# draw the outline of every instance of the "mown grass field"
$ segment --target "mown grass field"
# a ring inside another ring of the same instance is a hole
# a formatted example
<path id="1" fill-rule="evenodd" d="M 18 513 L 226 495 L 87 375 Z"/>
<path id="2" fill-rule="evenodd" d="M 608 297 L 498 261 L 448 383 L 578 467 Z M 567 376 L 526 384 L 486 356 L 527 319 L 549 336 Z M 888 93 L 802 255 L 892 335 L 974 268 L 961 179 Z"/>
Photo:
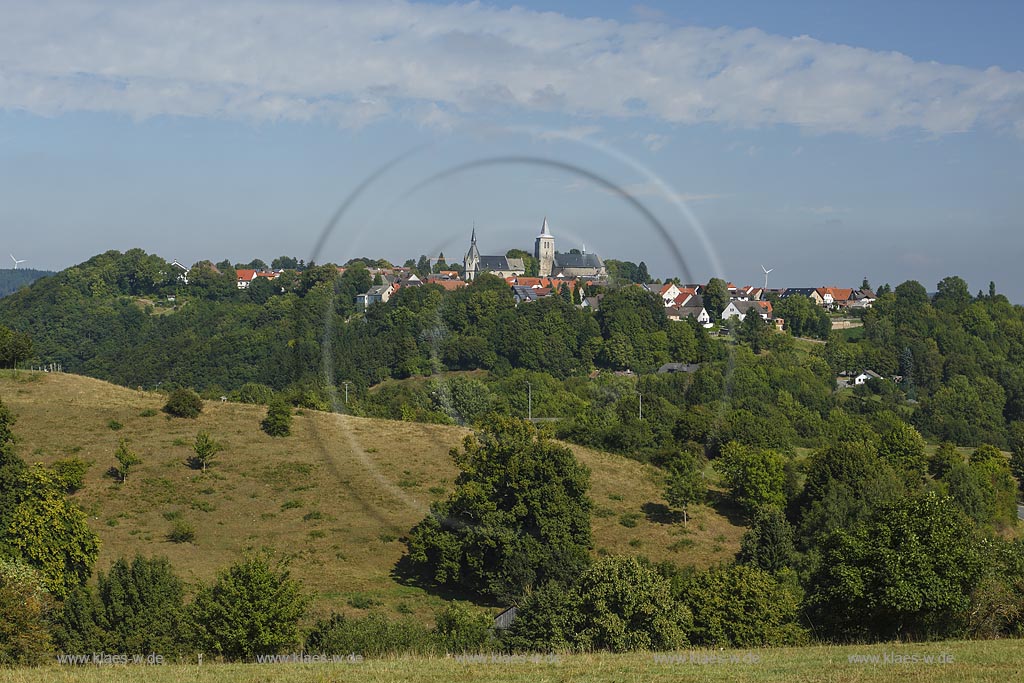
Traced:
<path id="1" fill-rule="evenodd" d="M 694 651 L 694 663 L 687 652 L 678 653 L 677 662 L 658 660 L 665 655 L 639 654 L 606 654 L 562 656 L 554 663 L 460 661 L 455 658 L 403 658 L 347 664 L 221 664 L 153 666 L 53 666 L 0 672 L 0 676 L 11 683 L 125 683 L 139 681 L 158 683 L 198 682 L 202 683 L 313 682 L 342 681 L 354 683 L 390 681 L 472 683 L 508 682 L 655 683 L 668 681 L 787 683 L 803 681 L 901 683 L 905 681 L 945 683 L 952 681 L 1004 682 L 1024 680 L 1024 645 L 1018 641 L 945 642 L 947 643 L 825 646 L 738 651 Z M 945 655 L 953 660 L 946 663 L 913 663 L 910 658 Z M 881 660 L 878 664 L 850 663 L 849 656 L 874 655 Z M 884 662 L 885 655 L 909 660 L 904 663 Z M 711 654 L 718 658 L 718 663 L 697 663 Z"/>
<path id="2" fill-rule="evenodd" d="M 454 427 L 368 419 L 309 411 L 296 416 L 291 437 L 273 439 L 259 429 L 264 407 L 208 401 L 198 420 L 172 419 L 159 412 L 166 398 L 75 375 L 7 372 L 0 375 L 0 397 L 16 414 L 17 451 L 26 461 L 47 463 L 74 456 L 91 463 L 84 488 L 72 497 L 85 510 L 102 543 L 97 569 L 104 570 L 118 557 L 137 554 L 168 556 L 179 574 L 189 582 L 207 581 L 249 549 L 268 548 L 292 558 L 292 571 L 315 596 L 311 618 L 334 610 L 357 615 L 371 610 L 429 618 L 443 604 L 441 598 L 395 579 L 391 572 L 405 550 L 400 538 L 426 514 L 430 503 L 450 493 L 457 472 L 448 454 L 469 431 Z M 733 557 L 745 528 L 713 491 L 710 506 L 696 506 L 687 527 L 667 512 L 657 471 L 627 458 L 574 446 L 577 457 L 591 469 L 595 553 L 634 554 L 704 567 Z M 192 443 L 198 431 L 207 430 L 226 447 L 206 474 L 188 467 Z M 124 485 L 107 474 L 121 437 L 143 458 Z M 178 521 L 194 526 L 195 543 L 171 543 L 166 536 Z"/>

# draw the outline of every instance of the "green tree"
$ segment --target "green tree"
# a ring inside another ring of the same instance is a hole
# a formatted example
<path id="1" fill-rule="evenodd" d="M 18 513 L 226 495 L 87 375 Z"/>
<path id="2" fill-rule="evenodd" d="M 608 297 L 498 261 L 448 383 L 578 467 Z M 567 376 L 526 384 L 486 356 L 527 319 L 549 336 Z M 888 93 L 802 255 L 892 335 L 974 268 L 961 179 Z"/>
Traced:
<path id="1" fill-rule="evenodd" d="M 202 400 L 194 390 L 187 388 L 178 388 L 171 393 L 163 409 L 168 414 L 176 417 L 196 419 L 202 411 L 203 405 Z"/>
<path id="2" fill-rule="evenodd" d="M 16 367 L 17 363 L 29 360 L 33 355 L 33 346 L 31 337 L 24 333 L 11 330 L 0 325 L 0 367 Z"/>
<path id="3" fill-rule="evenodd" d="M 892 505 L 884 506 L 870 519 L 862 521 L 849 530 L 839 528 L 830 535 L 823 548 L 823 558 L 810 579 L 806 604 L 813 622 L 828 635 L 845 640 L 910 638 L 915 639 L 950 637 L 962 632 L 971 593 L 981 579 L 984 564 L 972 525 L 951 500 L 931 492 L 919 497 L 907 497 Z"/>
<path id="4" fill-rule="evenodd" d="M 460 603 L 451 602 L 436 615 L 434 633 L 446 653 L 476 653 L 484 651 L 491 639 L 492 619 L 483 611 L 472 612 Z"/>
<path id="5" fill-rule="evenodd" d="M 117 472 L 121 479 L 122 483 L 126 483 L 128 474 L 131 468 L 141 463 L 141 459 L 133 450 L 128 447 L 128 443 L 126 439 L 122 438 L 116 451 L 115 456 L 118 463 Z"/>
<path id="6" fill-rule="evenodd" d="M 407 543 L 410 564 L 426 579 L 441 586 L 509 600 L 523 593 L 527 588 L 552 580 L 569 581 L 586 565 L 591 543 L 589 485 L 589 471 L 578 463 L 570 450 L 545 438 L 530 424 L 513 418 L 495 417 L 484 424 L 481 434 L 465 437 L 462 451 L 451 452 L 460 472 L 453 492 L 447 500 L 431 505 L 431 513 L 411 530 Z"/>
<path id="7" fill-rule="evenodd" d="M 284 437 L 289 436 L 291 432 L 292 416 L 292 411 L 290 406 L 282 400 L 273 400 L 268 406 L 266 417 L 261 422 L 261 429 L 270 436 L 279 437 Z"/>
<path id="8" fill-rule="evenodd" d="M 738 329 L 737 334 L 738 338 L 743 342 L 749 344 L 753 353 L 757 354 L 761 352 L 766 345 L 769 339 L 769 331 L 767 322 L 759 315 L 759 310 L 755 308 L 748 311 Z"/>
<path id="9" fill-rule="evenodd" d="M 85 514 L 65 497 L 59 480 L 54 473 L 38 465 L 24 471 L 15 483 L 14 493 L 10 500 L 13 505 L 2 521 L 4 526 L 0 531 L 0 553 L 21 560 L 41 573 L 45 588 L 56 598 L 63 599 L 72 588 L 84 582 L 90 575 L 99 550 L 98 538 L 88 527 Z"/>
<path id="10" fill-rule="evenodd" d="M 218 573 L 215 583 L 200 590 L 190 608 L 189 616 L 197 644 L 230 660 L 248 660 L 258 655 L 273 654 L 298 643 L 298 624 L 309 603 L 299 583 L 291 577 L 287 567 L 278 563 L 275 567 L 266 556 L 250 556 Z"/>
<path id="11" fill-rule="evenodd" d="M 927 467 L 927 459 L 925 451 L 925 441 L 918 431 L 911 426 L 900 421 L 882 436 L 878 448 L 878 455 L 890 462 L 894 467 L 923 475 Z"/>
<path id="12" fill-rule="evenodd" d="M 611 557 L 597 561 L 580 576 L 578 587 L 580 620 L 575 640 L 581 650 L 605 649 L 617 652 L 641 650 L 673 650 L 687 645 L 687 633 L 690 629 L 691 615 L 688 609 L 673 598 L 669 583 L 652 568 L 633 557 Z"/>
<path id="13" fill-rule="evenodd" d="M 755 516 L 751 526 L 742 538 L 739 559 L 741 563 L 754 565 L 768 571 L 775 573 L 792 566 L 796 558 L 793 527 L 789 523 L 781 510 L 772 507 L 759 511 Z"/>
<path id="14" fill-rule="evenodd" d="M 798 623 L 799 599 L 770 573 L 756 566 L 744 565 L 729 565 L 710 569 L 698 575 L 683 588 L 680 598 L 693 614 L 692 640 L 698 645 L 721 647 L 765 647 L 800 643 L 807 639 L 807 635 Z"/>
<path id="15" fill-rule="evenodd" d="M 934 478 L 939 479 L 944 478 L 946 475 L 954 466 L 963 464 L 963 459 L 957 451 L 955 446 L 948 442 L 942 442 L 929 460 L 928 465 L 928 471 Z"/>
<path id="16" fill-rule="evenodd" d="M 667 465 L 666 491 L 665 496 L 670 506 L 683 510 L 684 524 L 688 523 L 688 510 L 690 505 L 702 501 L 706 492 L 706 484 L 704 480 L 702 469 L 703 463 L 698 454 L 689 449 L 684 449 L 676 454 Z"/>
<path id="17" fill-rule="evenodd" d="M 750 448 L 735 442 L 729 442 L 722 449 L 721 457 L 714 461 L 715 468 L 722 473 L 724 483 L 734 501 L 750 515 L 765 507 L 773 506 L 782 509 L 786 503 L 784 494 L 785 474 L 785 456 L 771 450 Z"/>
<path id="18" fill-rule="evenodd" d="M 719 278 L 711 278 L 704 291 L 703 296 L 703 305 L 713 320 L 717 321 L 721 319 L 721 314 L 728 305 L 730 298 L 727 283 L 723 280 Z"/>
<path id="19" fill-rule="evenodd" d="M 619 652 L 642 650 L 670 650 L 685 646 L 691 622 L 689 610 L 674 599 L 668 581 L 646 563 L 631 557 L 611 557 L 598 560 L 571 585 L 552 582 L 526 594 L 521 601 L 515 619 L 501 642 L 512 651 L 538 651 L 543 652 L 609 650 Z"/>
<path id="20" fill-rule="evenodd" d="M 207 431 L 200 431 L 196 436 L 193 445 L 193 450 L 194 454 L 193 463 L 199 466 L 204 473 L 208 466 L 224 448 L 223 444 L 214 440 Z"/>

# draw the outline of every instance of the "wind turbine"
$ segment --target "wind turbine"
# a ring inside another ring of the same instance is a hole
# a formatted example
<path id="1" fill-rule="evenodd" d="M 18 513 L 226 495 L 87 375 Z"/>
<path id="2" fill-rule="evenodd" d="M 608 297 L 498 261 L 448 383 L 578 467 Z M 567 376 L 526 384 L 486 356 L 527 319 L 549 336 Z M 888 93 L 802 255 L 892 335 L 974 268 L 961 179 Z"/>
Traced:
<path id="1" fill-rule="evenodd" d="M 766 292 L 768 288 L 768 274 L 774 270 L 774 268 L 770 269 L 766 269 L 762 264 L 761 266 L 764 273 L 765 277 L 764 291 Z"/>
<path id="2" fill-rule="evenodd" d="M 18 265 L 25 262 L 27 260 L 23 259 L 19 260 L 14 257 L 12 253 L 10 256 L 14 262 L 14 270 L 18 269 Z"/>

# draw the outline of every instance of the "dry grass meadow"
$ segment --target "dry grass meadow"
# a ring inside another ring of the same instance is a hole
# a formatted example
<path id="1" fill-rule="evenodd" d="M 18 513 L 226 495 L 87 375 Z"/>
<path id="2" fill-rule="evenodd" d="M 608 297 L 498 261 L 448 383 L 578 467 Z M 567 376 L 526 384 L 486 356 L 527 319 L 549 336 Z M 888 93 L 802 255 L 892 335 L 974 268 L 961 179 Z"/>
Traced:
<path id="1" fill-rule="evenodd" d="M 305 411 L 295 417 L 292 437 L 272 439 L 259 429 L 264 407 L 207 401 L 198 420 L 170 418 L 159 412 L 166 398 L 75 375 L 8 372 L 0 376 L 0 397 L 17 415 L 18 452 L 26 461 L 47 463 L 74 456 L 91 463 L 83 489 L 74 495 L 103 543 L 97 569 L 104 570 L 118 557 L 137 554 L 167 556 L 187 582 L 207 581 L 249 549 L 269 548 L 292 559 L 292 571 L 315 596 L 312 616 L 338 611 L 356 614 L 369 610 L 416 615 L 426 620 L 442 605 L 441 598 L 395 580 L 391 572 L 405 548 L 399 539 L 426 514 L 430 502 L 450 493 L 456 472 L 448 453 L 468 432 L 461 428 L 361 418 Z M 707 505 L 694 509 L 687 528 L 667 514 L 656 470 L 624 457 L 572 446 L 577 455 L 592 471 L 595 553 L 632 554 L 702 566 L 725 560 L 735 554 L 744 527 Z M 227 446 L 205 475 L 187 465 L 194 437 L 202 429 Z M 143 458 L 124 485 L 107 474 L 121 437 Z M 195 528 L 194 543 L 171 543 L 166 536 L 178 521 Z"/>

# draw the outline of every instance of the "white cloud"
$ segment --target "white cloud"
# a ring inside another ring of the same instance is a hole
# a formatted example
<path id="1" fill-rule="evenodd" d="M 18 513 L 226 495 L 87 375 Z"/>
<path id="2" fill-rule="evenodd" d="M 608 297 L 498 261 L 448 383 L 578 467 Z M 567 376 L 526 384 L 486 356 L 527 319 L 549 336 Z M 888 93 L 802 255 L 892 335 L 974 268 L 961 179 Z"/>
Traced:
<path id="1" fill-rule="evenodd" d="M 51 116 L 66 111 L 109 111 L 143 118 L 162 114 L 264 120 L 330 119 L 353 127 L 391 116 L 406 116 L 427 125 L 450 126 L 461 120 L 491 120 L 492 114 L 553 113 L 586 118 L 644 117 L 676 124 L 716 122 L 744 128 L 788 123 L 813 131 L 843 131 L 882 136 L 904 128 L 939 136 L 985 126 L 1024 131 L 1024 73 L 917 62 L 904 55 L 825 43 L 807 37 L 787 38 L 749 29 L 677 27 L 649 20 L 635 23 L 573 18 L 519 8 L 501 9 L 478 4 L 433 5 L 393 0 L 343 3 L 325 0 L 217 2 L 213 0 L 125 2 L 37 0 L 6 6 L 0 29 L 0 107 Z"/>
<path id="2" fill-rule="evenodd" d="M 668 136 L 652 133 L 644 136 L 644 143 L 651 151 L 656 152 L 660 150 L 668 143 L 670 139 Z"/>

